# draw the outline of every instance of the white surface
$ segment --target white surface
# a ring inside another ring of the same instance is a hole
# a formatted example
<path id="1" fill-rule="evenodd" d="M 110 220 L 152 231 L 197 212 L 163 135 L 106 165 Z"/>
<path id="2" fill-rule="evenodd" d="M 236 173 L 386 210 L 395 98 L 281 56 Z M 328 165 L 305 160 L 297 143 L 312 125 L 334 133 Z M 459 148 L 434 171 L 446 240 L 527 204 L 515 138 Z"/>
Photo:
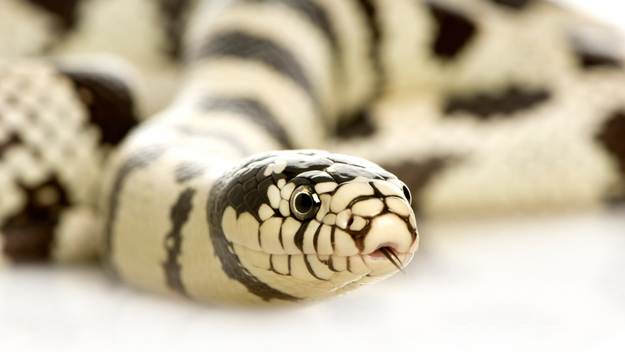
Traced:
<path id="1" fill-rule="evenodd" d="M 566 5 L 567 6 L 573 6 L 595 16 L 611 23 L 617 27 L 625 28 L 624 18 L 625 16 L 625 3 L 617 0 L 552 0 Z"/>
<path id="2" fill-rule="evenodd" d="M 452 220 L 429 221 L 421 224 L 422 248 L 405 274 L 333 301 L 291 309 L 251 310 L 212 307 L 136 291 L 108 280 L 97 267 L 23 267 L 0 273 L 0 351 L 7 351 L 183 351 L 192 350 L 221 351 L 230 350 L 315 351 L 323 349 L 351 351 L 355 350 L 484 351 L 616 351 L 625 347 L 625 209 L 603 213 L 582 213 L 510 219 Z"/>
<path id="3" fill-rule="evenodd" d="M 323 350 L 430 351 L 621 351 L 625 349 L 625 209 L 610 212 L 548 215 L 535 218 L 462 220 L 456 219 L 421 222 L 422 247 L 405 274 L 334 301 L 294 309 L 250 310 L 212 307 L 139 292 L 109 280 L 98 267 L 22 267 L 0 272 L 0 351 L 224 351 L 228 350 L 315 351 Z M 579 0 L 574 2 L 618 23 L 625 7 L 614 0 Z"/>

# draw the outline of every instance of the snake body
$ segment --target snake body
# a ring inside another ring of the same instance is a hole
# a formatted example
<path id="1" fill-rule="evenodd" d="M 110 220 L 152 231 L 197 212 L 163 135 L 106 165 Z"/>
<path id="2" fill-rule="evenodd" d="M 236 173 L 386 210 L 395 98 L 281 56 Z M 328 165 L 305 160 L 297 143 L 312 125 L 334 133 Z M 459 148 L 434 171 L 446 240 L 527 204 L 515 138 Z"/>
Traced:
<path id="1" fill-rule="evenodd" d="M 623 63 L 617 35 L 606 26 L 553 3 L 537 0 L 323 0 L 143 1 L 77 0 L 73 1 L 5 0 L 0 18 L 16 35 L 2 36 L 5 61 L 0 68 L 0 240 L 3 261 L 16 262 L 37 259 L 73 260 L 98 253 L 111 275 L 146 289 L 208 301 L 257 303 L 313 301 L 335 296 L 390 276 L 409 263 L 419 244 L 414 211 L 427 215 L 571 206 L 588 208 L 623 199 L 625 193 L 625 97 Z M 104 50 L 115 57 L 77 55 Z"/>

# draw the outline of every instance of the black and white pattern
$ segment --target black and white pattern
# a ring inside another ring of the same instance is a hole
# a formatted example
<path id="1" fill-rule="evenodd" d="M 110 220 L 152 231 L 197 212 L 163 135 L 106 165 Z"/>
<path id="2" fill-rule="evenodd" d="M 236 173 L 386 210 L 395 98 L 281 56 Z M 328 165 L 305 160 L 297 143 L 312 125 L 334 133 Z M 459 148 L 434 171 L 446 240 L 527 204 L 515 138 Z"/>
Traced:
<path id="1" fill-rule="evenodd" d="M 545 0 L 246 0 L 224 1 L 176 0 L 77 0 L 73 1 L 7 0 L 0 7 L 0 20 L 15 35 L 1 35 L 0 97 L 0 259 L 4 261 L 67 260 L 94 256 L 98 250 L 110 273 L 136 286 L 199 300 L 259 303 L 319 300 L 344 293 L 394 274 L 410 261 L 418 246 L 415 212 L 425 215 L 594 206 L 625 200 L 625 97 L 623 59 L 617 36 L 607 27 Z M 50 56 L 55 59 L 22 59 L 26 56 Z M 95 59 L 94 52 L 106 52 L 111 56 Z"/>

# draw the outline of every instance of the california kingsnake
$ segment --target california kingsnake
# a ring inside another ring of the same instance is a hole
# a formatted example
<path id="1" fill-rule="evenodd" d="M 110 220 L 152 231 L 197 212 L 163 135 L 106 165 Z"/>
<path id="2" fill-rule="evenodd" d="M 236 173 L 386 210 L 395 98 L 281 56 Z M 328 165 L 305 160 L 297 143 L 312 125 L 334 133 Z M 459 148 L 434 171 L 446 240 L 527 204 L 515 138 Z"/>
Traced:
<path id="1" fill-rule="evenodd" d="M 15 36 L 3 35 L 0 50 L 7 59 L 0 69 L 0 247 L 7 261 L 88 257 L 98 248 L 110 273 L 138 286 L 200 300 L 251 302 L 322 300 L 389 276 L 409 262 L 418 244 L 414 209 L 425 214 L 533 209 L 550 206 L 593 206 L 625 197 L 625 115 L 622 58 L 615 35 L 607 28 L 550 2 L 539 0 L 249 0 L 215 1 L 6 0 L 0 12 L 0 23 L 10 23 Z M 124 59 L 73 55 L 105 50 Z M 167 107 L 136 128 L 137 123 L 165 106 L 173 90 L 178 91 Z M 184 63 L 181 86 L 174 89 L 180 61 Z M 342 154 L 311 150 L 282 151 L 301 148 L 331 149 Z M 50 59 L 18 59 L 34 55 L 51 55 Z M 380 165 L 344 154 L 364 157 Z"/>

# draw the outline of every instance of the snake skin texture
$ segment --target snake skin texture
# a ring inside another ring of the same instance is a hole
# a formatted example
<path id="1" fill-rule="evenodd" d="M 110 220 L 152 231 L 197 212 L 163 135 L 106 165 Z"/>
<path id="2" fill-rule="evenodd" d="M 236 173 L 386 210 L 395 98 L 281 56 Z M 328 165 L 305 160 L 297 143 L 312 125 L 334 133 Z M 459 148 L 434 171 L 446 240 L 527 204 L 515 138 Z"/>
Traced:
<path id="1" fill-rule="evenodd" d="M 201 301 L 251 303 L 316 301 L 339 295 L 393 275 L 410 261 L 420 242 L 414 215 L 431 216 L 607 206 L 625 200 L 625 95 L 622 41 L 613 29 L 557 4 L 540 0 L 75 0 L 3 0 L 0 9 L 0 38 L 0 262 L 73 261 L 99 257 L 110 274 L 138 287 Z"/>

